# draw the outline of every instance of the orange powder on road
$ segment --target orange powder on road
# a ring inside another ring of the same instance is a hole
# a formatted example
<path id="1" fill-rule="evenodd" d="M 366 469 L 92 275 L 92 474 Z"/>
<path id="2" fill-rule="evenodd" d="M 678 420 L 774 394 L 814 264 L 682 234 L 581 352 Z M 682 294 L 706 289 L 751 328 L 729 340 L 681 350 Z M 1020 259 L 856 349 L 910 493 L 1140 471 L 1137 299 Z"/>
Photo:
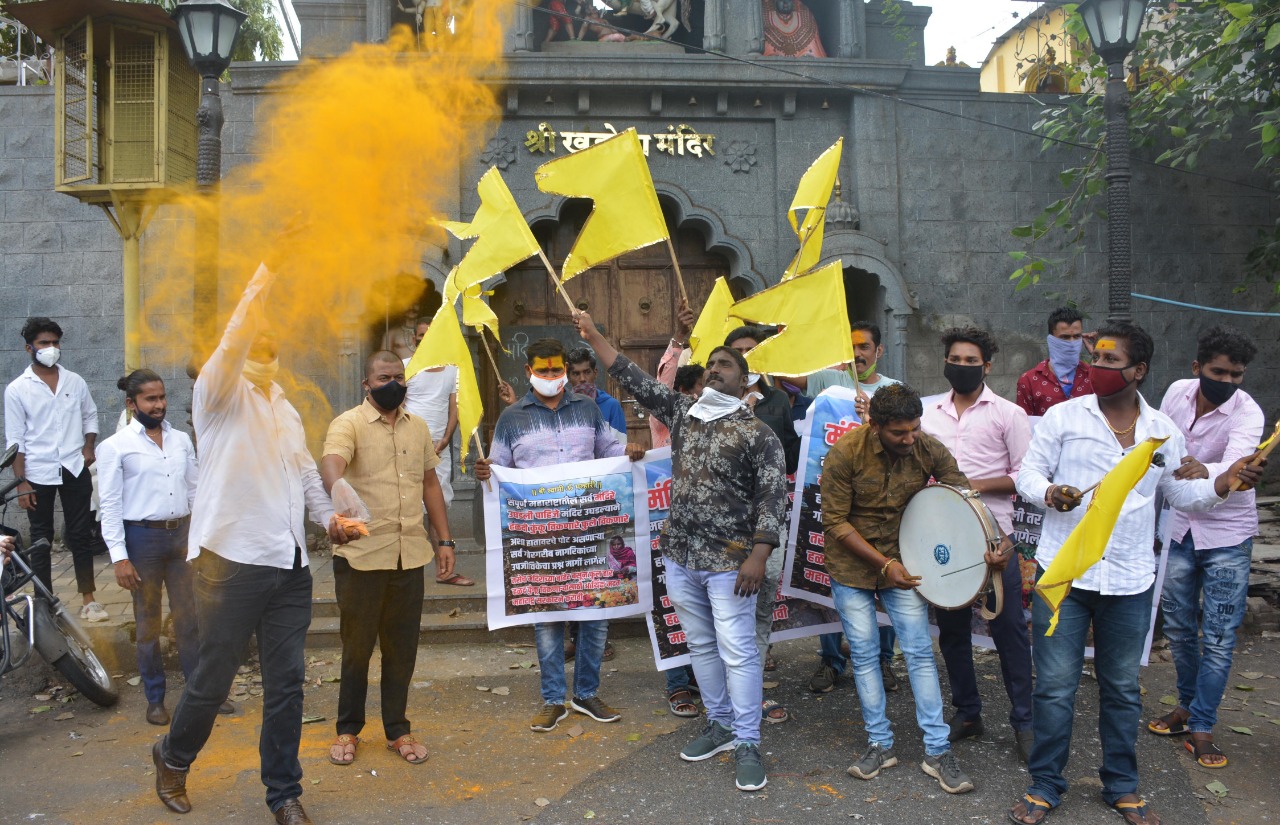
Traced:
<path id="1" fill-rule="evenodd" d="M 221 301 L 217 333 L 259 261 L 266 260 L 279 274 L 267 302 L 269 320 L 279 335 L 283 385 L 311 428 L 328 425 L 328 404 L 315 382 L 328 383 L 338 376 L 342 352 L 360 348 L 369 315 L 390 313 L 395 326 L 414 296 L 384 294 L 399 273 L 419 274 L 425 249 L 444 238 L 431 219 L 456 216 L 459 181 L 473 174 L 472 160 L 492 135 L 501 116 L 494 88 L 483 81 L 497 76 L 511 0 L 489 0 L 464 6 L 471 18 L 458 27 L 459 35 L 430 38 L 430 51 L 417 51 L 412 32 L 399 27 L 384 44 L 358 44 L 340 58 L 307 60 L 262 95 L 237 94 L 234 106 L 254 106 L 253 160 L 230 169 L 215 200 L 190 191 L 179 196 L 176 206 L 163 206 L 145 239 L 142 347 L 148 366 L 184 366 L 193 351 L 207 352 L 217 341 L 195 341 L 191 313 L 195 247 L 193 214 L 217 210 L 221 223 L 219 266 Z M 239 121 L 223 135 L 227 144 L 243 142 L 235 132 L 251 126 Z M 296 232 L 282 233 L 288 224 L 297 224 Z"/>

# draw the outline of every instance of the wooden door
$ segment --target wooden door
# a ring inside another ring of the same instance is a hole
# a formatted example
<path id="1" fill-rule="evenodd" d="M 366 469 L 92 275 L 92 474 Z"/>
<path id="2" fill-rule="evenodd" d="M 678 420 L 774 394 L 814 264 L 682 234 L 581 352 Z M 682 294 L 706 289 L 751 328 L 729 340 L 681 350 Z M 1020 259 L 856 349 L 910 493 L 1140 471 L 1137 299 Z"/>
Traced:
<path id="1" fill-rule="evenodd" d="M 675 329 L 679 290 L 665 242 L 627 254 L 620 259 L 576 276 L 564 286 L 575 305 L 588 312 L 616 347 L 652 375 Z M 521 396 L 529 388 L 524 374 L 525 346 L 543 336 L 561 339 L 568 350 L 583 344 L 573 328 L 572 316 L 539 260 L 535 259 L 507 272 L 507 282 L 496 290 L 490 302 L 501 323 L 503 345 L 511 354 L 499 356 L 500 370 Z M 724 257 L 706 251 L 704 238 L 696 230 L 672 228 L 672 238 L 695 313 L 706 300 L 716 278 L 729 273 Z M 589 203 L 568 205 L 560 224 L 539 224 L 533 230 L 558 271 L 589 213 Z M 651 441 L 646 414 L 602 371 L 601 384 L 622 403 L 627 415 L 629 439 L 648 447 Z M 484 397 L 486 444 L 503 405 L 497 397 L 497 382 L 491 370 L 481 370 L 481 390 Z"/>

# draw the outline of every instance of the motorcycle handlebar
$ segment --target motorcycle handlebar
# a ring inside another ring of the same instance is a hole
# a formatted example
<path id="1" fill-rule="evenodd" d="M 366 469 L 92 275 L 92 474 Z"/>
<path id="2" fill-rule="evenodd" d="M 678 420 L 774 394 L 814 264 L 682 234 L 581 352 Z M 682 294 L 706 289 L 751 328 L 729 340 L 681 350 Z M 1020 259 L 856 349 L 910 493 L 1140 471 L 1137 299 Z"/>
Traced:
<path id="1" fill-rule="evenodd" d="M 24 482 L 25 478 L 16 478 L 0 488 L 0 503 L 7 503 L 9 494 L 18 486 Z M 27 495 L 30 493 L 24 493 L 23 495 Z M 14 496 L 16 498 L 21 496 Z"/>

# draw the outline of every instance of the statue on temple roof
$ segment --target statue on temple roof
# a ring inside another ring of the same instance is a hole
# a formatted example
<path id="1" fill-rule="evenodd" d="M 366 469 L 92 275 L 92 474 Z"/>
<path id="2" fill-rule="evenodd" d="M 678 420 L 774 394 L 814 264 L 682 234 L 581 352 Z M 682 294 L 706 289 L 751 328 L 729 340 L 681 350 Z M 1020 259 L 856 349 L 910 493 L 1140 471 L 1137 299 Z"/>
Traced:
<path id="1" fill-rule="evenodd" d="M 795 56 L 828 57 L 820 37 L 817 21 L 813 14 L 801 0 L 761 0 L 763 7 L 763 15 L 765 42 L 763 54 L 767 56 Z"/>
<path id="2" fill-rule="evenodd" d="M 617 14 L 636 14 L 654 22 L 644 35 L 670 40 L 682 23 L 687 30 L 691 28 L 690 13 L 691 0 L 601 0 Z M 677 1 L 679 14 L 677 18 Z"/>
<path id="3" fill-rule="evenodd" d="M 938 67 L 959 68 L 969 68 L 968 64 L 962 61 L 958 61 L 955 46 L 950 46 L 947 51 L 945 60 L 934 64 Z"/>

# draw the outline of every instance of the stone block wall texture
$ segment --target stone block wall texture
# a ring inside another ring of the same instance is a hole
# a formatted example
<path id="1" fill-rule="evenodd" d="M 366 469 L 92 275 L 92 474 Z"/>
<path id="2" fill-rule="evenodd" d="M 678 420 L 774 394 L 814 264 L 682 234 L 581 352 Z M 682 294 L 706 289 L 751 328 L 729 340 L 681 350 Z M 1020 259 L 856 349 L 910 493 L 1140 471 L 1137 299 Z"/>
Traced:
<path id="1" fill-rule="evenodd" d="M 1056 176 L 1082 158 L 1077 150 L 1042 151 L 1040 139 L 1028 133 L 1043 104 L 1025 95 L 979 95 L 975 71 L 900 67 L 889 81 L 900 100 L 781 78 L 766 68 L 724 65 L 713 58 L 653 58 L 654 80 L 615 74 L 608 63 L 529 56 L 511 60 L 503 97 L 507 115 L 485 153 L 458 177 L 458 212 L 468 217 L 477 206 L 474 183 L 491 161 L 507 156 L 503 173 L 530 220 L 555 220 L 559 204 L 534 186 L 533 170 L 550 155 L 532 155 L 524 146 L 526 133 L 546 121 L 557 130 L 602 131 L 604 123 L 656 134 L 679 122 L 717 136 L 714 158 L 671 157 L 650 152 L 651 169 L 658 189 L 729 263 L 740 287 L 752 290 L 774 283 L 796 248 L 785 214 L 797 180 L 817 155 L 840 136 L 846 137 L 840 174 L 845 200 L 859 209 L 864 243 L 883 251 L 887 274 L 879 273 L 882 298 L 890 278 L 917 304 L 883 316 L 882 328 L 903 340 L 882 366 L 927 393 L 944 390 L 938 334 L 947 326 L 972 323 L 993 330 L 1001 346 L 990 381 L 995 390 L 1012 398 L 1015 377 L 1043 358 L 1046 313 L 1069 298 L 1080 304 L 1095 327 L 1106 316 L 1106 258 L 1103 226 L 1090 232 L 1068 278 L 1015 293 L 1007 276 L 1017 266 L 1007 253 L 1023 246 L 1009 231 L 1064 194 Z M 67 328 L 65 365 L 87 377 L 108 432 L 123 404 L 113 384 L 123 368 L 120 240 L 99 210 L 52 191 L 52 89 L 0 87 L 0 256 L 0 366 L 9 378 L 27 364 L 18 330 L 27 314 L 51 314 Z M 1138 162 L 1133 182 L 1134 291 L 1226 308 L 1264 310 L 1271 302 L 1265 284 L 1237 294 L 1242 261 L 1255 236 L 1280 215 L 1274 198 L 1231 182 L 1252 180 L 1253 159 L 1243 143 L 1217 148 L 1196 177 Z M 1134 318 L 1156 338 L 1156 355 L 1143 394 L 1157 405 L 1170 381 L 1188 376 L 1199 330 L 1226 322 L 1254 336 L 1261 351 L 1244 384 L 1272 419 L 1280 412 L 1274 320 L 1214 315 L 1134 300 Z M 271 137 L 260 126 L 260 113 L 287 64 L 236 67 L 225 93 L 224 171 L 252 160 Z M 317 380 L 338 409 L 352 400 L 351 368 L 325 369 L 325 357 L 356 363 L 361 353 L 341 352 L 336 341 L 322 343 L 301 370 Z M 804 69 L 847 79 L 870 69 L 854 61 L 808 61 Z M 190 381 L 176 366 L 167 377 L 175 408 L 189 404 Z M 192 309 L 180 299 L 163 310 L 182 320 Z M 733 159 L 752 152 L 757 164 L 736 172 Z M 235 298 L 224 288 L 223 309 Z"/>

